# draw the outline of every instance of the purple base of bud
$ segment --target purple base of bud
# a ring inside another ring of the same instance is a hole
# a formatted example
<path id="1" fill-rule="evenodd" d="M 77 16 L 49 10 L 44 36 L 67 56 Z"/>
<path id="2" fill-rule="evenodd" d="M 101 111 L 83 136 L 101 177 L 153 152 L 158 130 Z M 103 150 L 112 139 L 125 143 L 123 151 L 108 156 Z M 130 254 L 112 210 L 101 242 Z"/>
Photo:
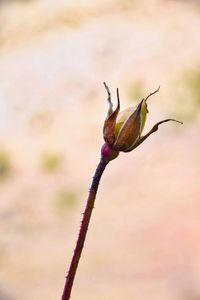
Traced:
<path id="1" fill-rule="evenodd" d="M 103 158 L 108 161 L 110 161 L 114 159 L 119 155 L 119 151 L 113 149 L 111 145 L 107 143 L 103 144 L 103 145 L 101 149 L 101 154 L 102 158 Z"/>

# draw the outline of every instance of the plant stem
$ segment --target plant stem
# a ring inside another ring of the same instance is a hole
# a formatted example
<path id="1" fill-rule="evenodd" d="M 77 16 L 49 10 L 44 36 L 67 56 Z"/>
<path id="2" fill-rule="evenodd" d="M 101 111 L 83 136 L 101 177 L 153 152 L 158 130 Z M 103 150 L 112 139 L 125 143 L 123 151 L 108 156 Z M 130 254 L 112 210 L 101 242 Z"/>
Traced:
<path id="1" fill-rule="evenodd" d="M 93 208 L 94 208 L 94 204 L 96 195 L 101 177 L 105 168 L 108 163 L 108 160 L 101 158 L 101 159 L 98 166 L 97 167 L 95 174 L 93 178 L 86 205 L 82 220 L 80 229 L 76 245 L 74 252 L 69 269 L 65 284 L 63 293 L 62 298 L 61 300 L 69 300 L 70 298 L 71 292 L 79 261 L 81 255 L 85 240 Z"/>

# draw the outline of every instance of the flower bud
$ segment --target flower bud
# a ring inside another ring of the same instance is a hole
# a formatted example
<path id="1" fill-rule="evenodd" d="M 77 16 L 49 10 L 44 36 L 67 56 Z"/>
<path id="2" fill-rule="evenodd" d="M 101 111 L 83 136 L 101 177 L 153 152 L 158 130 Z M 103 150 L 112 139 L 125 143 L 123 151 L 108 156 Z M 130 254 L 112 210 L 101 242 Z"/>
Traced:
<path id="1" fill-rule="evenodd" d="M 154 92 L 149 94 L 146 98 L 142 99 L 138 105 L 135 109 L 131 107 L 119 113 L 120 107 L 119 92 L 117 88 L 117 97 L 118 103 L 116 108 L 113 112 L 113 105 L 111 101 L 111 95 L 108 87 L 104 82 L 104 85 L 107 91 L 108 95 L 109 108 L 107 117 L 105 121 L 103 131 L 104 139 L 106 143 L 105 150 L 108 144 L 113 151 L 117 151 L 128 152 L 132 150 L 138 146 L 150 135 L 154 132 L 158 130 L 158 126 L 164 122 L 173 121 L 177 122 L 182 124 L 183 123 L 173 119 L 168 119 L 161 121 L 154 125 L 150 132 L 143 136 L 142 134 L 145 124 L 148 111 L 147 104 L 147 99 L 158 91 L 160 87 Z"/>

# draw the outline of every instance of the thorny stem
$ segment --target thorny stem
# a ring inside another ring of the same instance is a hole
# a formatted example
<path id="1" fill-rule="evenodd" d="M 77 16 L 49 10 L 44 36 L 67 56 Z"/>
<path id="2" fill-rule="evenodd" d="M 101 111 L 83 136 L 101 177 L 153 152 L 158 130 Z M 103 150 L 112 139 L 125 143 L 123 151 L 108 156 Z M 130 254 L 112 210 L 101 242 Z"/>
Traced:
<path id="1" fill-rule="evenodd" d="M 80 229 L 76 245 L 74 252 L 69 269 L 65 284 L 63 293 L 62 298 L 61 300 L 69 300 L 70 298 L 71 292 L 79 261 L 83 248 L 91 216 L 94 205 L 96 195 L 101 177 L 105 168 L 108 163 L 108 160 L 101 158 L 101 159 L 98 166 L 97 167 L 95 174 L 93 178 L 86 205 L 82 220 Z"/>

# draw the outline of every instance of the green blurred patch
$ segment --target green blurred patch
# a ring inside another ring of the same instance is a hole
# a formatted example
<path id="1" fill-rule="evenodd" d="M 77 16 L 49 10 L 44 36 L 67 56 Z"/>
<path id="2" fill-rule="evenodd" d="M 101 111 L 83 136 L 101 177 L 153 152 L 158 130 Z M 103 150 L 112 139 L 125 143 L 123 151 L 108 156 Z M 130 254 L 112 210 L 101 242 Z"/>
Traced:
<path id="1" fill-rule="evenodd" d="M 185 72 L 177 82 L 175 82 L 175 92 L 176 90 L 175 99 L 176 99 L 175 104 L 175 113 L 178 118 L 183 120 L 192 121 L 199 117 L 200 113 L 200 65 L 197 66 L 192 68 L 186 71 Z"/>
<path id="2" fill-rule="evenodd" d="M 44 152 L 41 157 L 41 165 L 42 169 L 46 172 L 53 172 L 57 171 L 60 166 L 62 162 L 62 157 L 58 153 L 47 151 L 48 152 Z"/>
<path id="3" fill-rule="evenodd" d="M 62 187 L 57 191 L 55 199 L 55 206 L 60 212 L 64 212 L 75 207 L 77 203 L 77 193 L 73 190 L 67 187 Z"/>
<path id="4" fill-rule="evenodd" d="M 128 95 L 132 102 L 134 103 L 138 103 L 138 101 L 142 99 L 144 96 L 144 85 L 142 81 L 136 81 L 131 84 L 130 85 L 128 88 Z"/>
<path id="5" fill-rule="evenodd" d="M 11 166 L 9 154 L 4 150 L 0 150 L 0 181 L 4 180 L 6 178 L 10 175 L 11 170 Z"/>

